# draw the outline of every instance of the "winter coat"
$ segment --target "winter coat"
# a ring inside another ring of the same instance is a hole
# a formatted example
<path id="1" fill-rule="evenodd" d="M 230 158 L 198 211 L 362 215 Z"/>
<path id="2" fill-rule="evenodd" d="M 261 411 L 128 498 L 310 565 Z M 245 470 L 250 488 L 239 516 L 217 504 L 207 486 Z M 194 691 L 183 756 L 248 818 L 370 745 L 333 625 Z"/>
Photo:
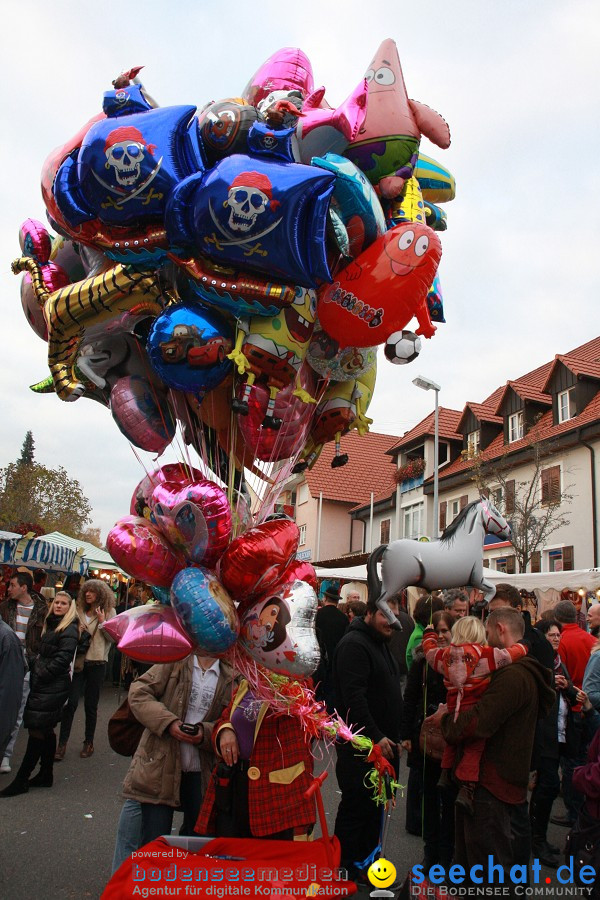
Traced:
<path id="1" fill-rule="evenodd" d="M 399 741 L 402 699 L 398 666 L 390 650 L 388 640 L 365 622 L 364 618 L 355 618 L 344 636 L 337 646 L 334 657 L 333 670 L 336 708 L 342 718 L 356 728 L 363 728 L 362 733 L 377 743 L 385 736 L 395 743 Z"/>
<path id="2" fill-rule="evenodd" d="M 305 798 L 305 792 L 312 784 L 313 758 L 311 753 L 310 740 L 296 717 L 288 715 L 271 715 L 268 704 L 262 703 L 255 723 L 247 772 L 248 786 L 248 811 L 250 827 L 253 837 L 266 837 L 291 828 L 302 829 L 315 823 L 315 800 Z M 216 834 L 216 770 L 204 799 L 195 830 L 201 834 Z M 225 728 L 235 730 L 231 717 L 247 695 L 250 686 L 243 680 L 232 702 L 217 725 L 214 734 L 216 750 L 218 734 Z"/>
<path id="3" fill-rule="evenodd" d="M 81 627 L 89 632 L 92 637 L 88 650 L 85 656 L 85 662 L 106 662 L 113 641 L 109 636 L 99 625 L 97 615 L 94 616 L 89 624 L 86 624 L 85 616 L 83 612 L 78 609 L 78 614 Z M 105 621 L 108 621 L 116 615 L 115 609 L 112 607 L 106 610 L 106 617 Z"/>
<path id="4" fill-rule="evenodd" d="M 43 625 L 48 611 L 48 605 L 45 599 L 32 592 L 30 595 L 35 602 L 28 621 L 25 638 L 25 649 L 28 662 L 31 664 L 39 650 Z M 17 608 L 18 604 L 16 600 L 7 599 L 0 604 L 0 616 L 12 630 L 16 632 Z"/>
<path id="5" fill-rule="evenodd" d="M 446 703 L 446 691 L 442 675 L 434 671 L 426 662 L 421 647 L 417 647 L 413 654 L 414 660 L 408 674 L 407 681 L 404 692 L 400 736 L 402 741 L 410 740 L 412 745 L 411 750 L 407 757 L 407 766 L 412 767 L 423 767 L 423 754 L 419 748 L 419 738 L 421 726 L 425 717 L 430 715 L 437 711 L 439 704 Z"/>
<path id="6" fill-rule="evenodd" d="M 537 725 L 532 769 L 537 769 L 540 757 L 557 759 L 562 755 L 568 757 L 576 757 L 579 746 L 579 732 L 572 708 L 576 702 L 576 691 L 570 679 L 565 666 L 561 663 L 559 672 L 553 673 L 553 686 L 555 674 L 563 675 L 568 680 L 568 687 L 563 690 L 556 690 L 555 701 L 548 715 L 538 721 Z M 566 743 L 561 749 L 558 739 L 558 718 L 561 695 L 567 700 Z"/>
<path id="7" fill-rule="evenodd" d="M 26 671 L 26 665 L 22 647 L 18 637 L 6 623 L 0 621 L 0 756 L 4 756 L 4 751 L 9 741 L 18 716 L 21 702 L 24 678 Z"/>
<path id="8" fill-rule="evenodd" d="M 596 819 L 600 820 L 600 741 L 599 714 L 594 709 L 585 716 L 590 718 L 591 730 L 596 730 L 588 749 L 586 763 L 582 766 L 575 768 L 572 778 L 573 788 L 585 796 L 585 810 Z"/>
<path id="9" fill-rule="evenodd" d="M 194 657 L 190 655 L 182 661 L 171 664 L 155 665 L 131 685 L 128 697 L 131 711 L 145 729 L 124 781 L 123 796 L 143 803 L 160 804 L 176 807 L 180 805 L 181 758 L 180 743 L 168 733 L 169 726 L 178 720 L 183 721 L 188 705 L 193 679 Z M 232 668 L 221 659 L 219 677 L 214 697 L 203 724 L 203 741 L 199 744 L 203 794 L 206 790 L 214 762 L 212 747 L 212 736 L 214 725 L 230 701 L 235 685 Z"/>
<path id="10" fill-rule="evenodd" d="M 452 714 L 446 714 L 442 720 L 442 731 L 449 744 L 460 744 L 463 740 L 483 738 L 486 742 L 481 761 L 480 784 L 504 803 L 518 804 L 526 799 L 537 718 L 548 715 L 556 698 L 552 685 L 552 673 L 535 660 L 528 656 L 492 674 L 489 687 L 475 706 L 460 712 L 455 722 Z"/>
<path id="11" fill-rule="evenodd" d="M 590 657 L 586 666 L 582 688 L 587 695 L 594 708 L 600 712 L 600 651 L 596 651 L 591 653 Z"/>
<path id="12" fill-rule="evenodd" d="M 26 729 L 45 730 L 53 729 L 60 719 L 63 707 L 69 696 L 71 685 L 71 666 L 73 662 L 79 634 L 77 620 L 72 621 L 62 632 L 54 630 L 62 619 L 51 613 L 47 618 L 47 631 L 42 635 L 39 653 L 31 666 L 30 691 L 24 713 L 24 725 Z"/>

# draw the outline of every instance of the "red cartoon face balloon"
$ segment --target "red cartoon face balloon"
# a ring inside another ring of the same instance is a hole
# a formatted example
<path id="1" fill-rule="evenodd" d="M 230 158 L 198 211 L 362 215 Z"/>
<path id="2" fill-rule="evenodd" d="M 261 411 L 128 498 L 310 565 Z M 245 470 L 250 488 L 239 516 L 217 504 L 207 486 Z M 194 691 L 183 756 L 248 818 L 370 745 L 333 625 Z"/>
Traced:
<path id="1" fill-rule="evenodd" d="M 183 463 L 176 463 L 163 466 L 146 475 L 139 483 L 133 493 L 130 505 L 130 514 L 136 516 L 144 516 L 148 519 L 150 512 L 150 500 L 155 487 L 159 484 L 166 482 L 176 483 L 181 486 L 203 478 L 202 472 Z"/>
<path id="2" fill-rule="evenodd" d="M 157 587 L 169 587 L 175 574 L 186 566 L 185 558 L 171 547 L 157 528 L 145 519 L 132 516 L 128 516 L 119 520 L 107 536 L 107 549 L 117 564 L 131 576 Z"/>
<path id="3" fill-rule="evenodd" d="M 213 568 L 229 543 L 232 529 L 232 515 L 226 494 L 216 483 L 204 479 L 186 484 L 182 487 L 176 483 L 167 481 L 155 487 L 150 503 L 152 511 L 152 519 L 171 544 L 186 555 L 188 559 L 209 568 Z"/>
<path id="4" fill-rule="evenodd" d="M 302 581 L 294 581 L 264 595 L 243 613 L 241 622 L 240 641 L 247 653 L 255 660 L 272 671 L 294 677 L 311 675 L 318 666 L 320 655 L 315 629 L 315 619 L 317 608 L 317 598 L 314 588 Z"/>
<path id="5" fill-rule="evenodd" d="M 242 601 L 248 600 L 276 585 L 296 554 L 299 541 L 299 530 L 295 523 L 287 519 L 279 519 L 262 523 L 236 538 L 229 546 L 221 558 L 219 567 L 221 582 L 229 593 L 235 600 Z"/>
<path id="6" fill-rule="evenodd" d="M 430 319 L 426 298 L 441 259 L 441 243 L 436 233 L 426 225 L 411 222 L 397 225 L 380 237 L 352 263 L 339 273 L 337 280 L 333 284 L 322 287 L 319 292 L 318 316 L 323 328 L 343 347 L 376 345 L 384 343 L 389 335 L 404 328 L 415 315 L 419 324 L 416 333 L 431 338 L 436 330 Z"/>
<path id="7" fill-rule="evenodd" d="M 146 663 L 168 663 L 183 659 L 191 653 L 194 648 L 194 644 L 182 627 L 172 607 L 154 603 L 124 611 L 101 626 L 117 644 L 119 650 L 132 659 Z"/>

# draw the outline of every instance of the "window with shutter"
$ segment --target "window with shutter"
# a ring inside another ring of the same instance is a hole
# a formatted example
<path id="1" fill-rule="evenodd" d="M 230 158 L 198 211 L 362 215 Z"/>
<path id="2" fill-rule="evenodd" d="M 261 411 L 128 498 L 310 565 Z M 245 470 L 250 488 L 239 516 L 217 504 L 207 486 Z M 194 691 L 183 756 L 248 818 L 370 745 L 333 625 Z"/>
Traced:
<path id="1" fill-rule="evenodd" d="M 530 567 L 531 573 L 541 573 L 541 554 L 539 551 L 535 551 L 531 556 Z"/>
<path id="2" fill-rule="evenodd" d="M 460 498 L 460 502 L 459 506 L 460 510 L 464 509 L 468 504 L 468 495 L 462 495 Z"/>
<path id="3" fill-rule="evenodd" d="M 390 527 L 391 519 L 386 519 L 381 522 L 380 527 L 380 544 L 388 544 L 390 540 Z"/>
<path id="4" fill-rule="evenodd" d="M 506 558 L 506 568 L 505 570 L 507 574 L 516 574 L 516 559 L 515 555 L 511 555 Z"/>
<path id="5" fill-rule="evenodd" d="M 562 548 L 563 570 L 574 570 L 574 559 L 573 546 L 566 546 Z"/>
<path id="6" fill-rule="evenodd" d="M 447 503 L 448 502 L 444 501 L 439 504 L 439 529 L 441 533 L 446 527 L 447 513 Z"/>
<path id="7" fill-rule="evenodd" d="M 559 503 L 561 498 L 560 473 L 560 466 L 555 466 L 542 470 L 541 476 L 542 498 L 542 503 L 545 504 Z"/>
<path id="8" fill-rule="evenodd" d="M 509 515 L 515 512 L 515 480 L 510 480 L 505 483 L 505 513 Z"/>

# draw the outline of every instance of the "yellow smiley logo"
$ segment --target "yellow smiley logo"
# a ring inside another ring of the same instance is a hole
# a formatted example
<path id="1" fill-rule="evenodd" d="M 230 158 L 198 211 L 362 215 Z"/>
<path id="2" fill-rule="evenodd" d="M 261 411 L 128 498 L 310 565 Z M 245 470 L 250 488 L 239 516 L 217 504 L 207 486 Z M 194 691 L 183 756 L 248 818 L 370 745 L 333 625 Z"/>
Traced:
<path id="1" fill-rule="evenodd" d="M 369 880 L 372 885 L 377 888 L 385 888 L 391 885 L 396 878 L 396 870 L 394 865 L 389 861 L 381 857 L 369 867 L 367 874 Z"/>

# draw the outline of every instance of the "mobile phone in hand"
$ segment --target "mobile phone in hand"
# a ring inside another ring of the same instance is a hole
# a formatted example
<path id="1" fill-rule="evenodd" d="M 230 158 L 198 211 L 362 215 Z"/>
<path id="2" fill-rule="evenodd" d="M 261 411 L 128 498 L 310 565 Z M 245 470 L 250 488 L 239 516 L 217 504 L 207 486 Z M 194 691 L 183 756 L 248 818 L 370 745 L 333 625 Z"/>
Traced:
<path id="1" fill-rule="evenodd" d="M 185 734 L 192 736 L 198 735 L 200 728 L 199 724 L 186 723 L 182 723 L 179 727 L 181 731 Z"/>

